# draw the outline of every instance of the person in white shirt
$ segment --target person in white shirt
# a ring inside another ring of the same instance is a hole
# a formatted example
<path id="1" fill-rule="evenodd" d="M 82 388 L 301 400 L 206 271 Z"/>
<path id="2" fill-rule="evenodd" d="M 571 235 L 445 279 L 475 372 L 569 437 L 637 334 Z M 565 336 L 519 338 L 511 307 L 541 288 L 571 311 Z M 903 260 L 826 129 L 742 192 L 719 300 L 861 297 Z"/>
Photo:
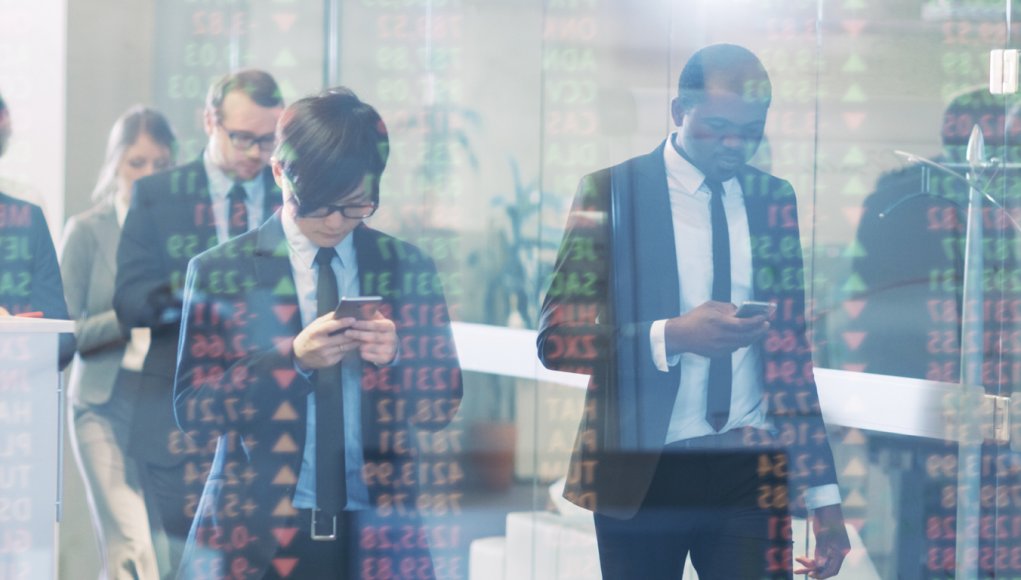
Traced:
<path id="1" fill-rule="evenodd" d="M 591 374 L 584 415 L 565 489 L 567 499 L 594 512 L 603 578 L 679 578 L 688 554 L 701 578 L 791 578 L 792 570 L 790 515 L 809 508 L 815 519 L 816 551 L 812 558 L 798 558 L 802 570 L 815 579 L 835 576 L 849 548 L 831 454 L 820 411 L 806 332 L 803 271 L 794 192 L 789 183 L 746 165 L 762 139 L 771 95 L 770 79 L 757 56 L 736 45 L 713 45 L 696 52 L 682 70 L 671 112 L 678 129 L 653 152 L 586 176 L 578 189 L 541 317 L 538 352 L 547 368 Z M 777 308 L 776 314 L 737 315 L 743 301 L 770 302 Z"/>

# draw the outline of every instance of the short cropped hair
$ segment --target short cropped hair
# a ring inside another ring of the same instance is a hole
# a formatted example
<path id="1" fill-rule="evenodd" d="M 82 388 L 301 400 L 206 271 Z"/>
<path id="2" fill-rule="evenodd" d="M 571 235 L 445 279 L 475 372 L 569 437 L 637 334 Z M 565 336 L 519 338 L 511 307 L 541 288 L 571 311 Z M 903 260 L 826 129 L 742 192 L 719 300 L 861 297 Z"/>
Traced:
<path id="1" fill-rule="evenodd" d="M 222 120 L 222 105 L 227 95 L 236 90 L 244 91 L 257 105 L 267 108 L 283 106 L 284 102 L 278 85 L 273 77 L 266 72 L 255 69 L 246 69 L 225 75 L 215 82 L 210 88 L 207 94 L 205 107 L 207 111 L 212 111 L 218 120 Z"/>
<path id="2" fill-rule="evenodd" d="M 109 198 L 115 191 L 117 170 L 128 148 L 132 146 L 142 134 L 147 134 L 156 144 L 168 148 L 172 163 L 176 155 L 176 138 L 170 124 L 164 115 L 155 109 L 139 105 L 135 105 L 122 114 L 115 122 L 109 135 L 103 164 L 95 187 L 92 194 L 93 201 L 98 202 Z"/>
<path id="3" fill-rule="evenodd" d="M 757 100 L 768 107 L 771 101 L 771 85 L 768 74 L 761 62 L 751 51 L 741 46 L 730 44 L 716 44 L 699 49 L 686 63 L 679 77 L 678 84 L 678 98 L 683 108 L 687 110 L 700 102 L 704 97 L 707 80 L 711 84 L 723 87 L 750 100 Z"/>
<path id="4" fill-rule="evenodd" d="M 281 116 L 277 129 L 277 147 L 274 156 L 281 163 L 284 174 L 290 182 L 302 211 L 310 211 L 343 198 L 364 183 L 372 201 L 379 202 L 379 181 L 388 160 L 389 144 L 386 126 L 377 111 L 370 105 L 360 100 L 353 91 L 345 87 L 335 87 L 317 95 L 304 98 L 290 105 Z"/>

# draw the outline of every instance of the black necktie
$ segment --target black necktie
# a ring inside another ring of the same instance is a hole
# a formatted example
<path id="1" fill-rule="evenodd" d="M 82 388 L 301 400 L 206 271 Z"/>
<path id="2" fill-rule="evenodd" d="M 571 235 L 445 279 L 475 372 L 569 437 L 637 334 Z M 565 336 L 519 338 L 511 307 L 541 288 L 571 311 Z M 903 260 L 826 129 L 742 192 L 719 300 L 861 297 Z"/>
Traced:
<path id="1" fill-rule="evenodd" d="M 228 237 L 233 238 L 248 231 L 248 215 L 246 203 L 247 193 L 243 186 L 236 182 L 228 194 L 228 209 L 227 211 Z"/>
<path id="2" fill-rule="evenodd" d="M 705 183 L 712 193 L 710 205 L 712 236 L 713 274 L 712 297 L 714 301 L 731 303 L 731 274 L 729 236 L 729 231 L 723 204 L 724 191 L 721 182 L 706 178 Z M 732 387 L 732 355 L 710 358 L 706 414 L 707 421 L 717 432 L 725 425 L 729 417 Z"/>
<path id="3" fill-rule="evenodd" d="M 341 363 L 331 367 L 319 369 L 316 374 L 315 387 L 316 434 L 316 502 L 319 509 L 329 515 L 335 515 L 341 511 L 346 503 L 347 495 L 344 462 L 343 400 L 341 386 Z M 317 301 L 317 317 L 333 311 L 338 303 L 338 282 L 330 264 L 336 253 L 333 248 L 321 248 L 315 257 L 318 268 Z"/>

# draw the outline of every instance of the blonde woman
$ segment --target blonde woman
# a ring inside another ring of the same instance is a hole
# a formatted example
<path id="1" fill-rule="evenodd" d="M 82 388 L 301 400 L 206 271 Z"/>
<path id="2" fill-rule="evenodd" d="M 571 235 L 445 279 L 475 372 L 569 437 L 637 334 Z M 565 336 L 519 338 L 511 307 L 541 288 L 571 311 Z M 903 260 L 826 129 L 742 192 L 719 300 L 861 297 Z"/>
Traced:
<path id="1" fill-rule="evenodd" d="M 112 127 L 106 150 L 106 156 L 93 195 L 94 207 L 69 219 L 61 252 L 61 270 L 70 317 L 76 321 L 77 350 L 69 384 L 71 434 L 75 456 L 88 492 L 90 508 L 106 579 L 158 578 L 157 563 L 137 467 L 127 450 L 141 367 L 148 338 L 137 330 L 131 333 L 123 330 L 112 307 L 118 242 L 136 179 L 171 168 L 176 141 L 172 130 L 162 113 L 137 105 L 123 114 Z"/>

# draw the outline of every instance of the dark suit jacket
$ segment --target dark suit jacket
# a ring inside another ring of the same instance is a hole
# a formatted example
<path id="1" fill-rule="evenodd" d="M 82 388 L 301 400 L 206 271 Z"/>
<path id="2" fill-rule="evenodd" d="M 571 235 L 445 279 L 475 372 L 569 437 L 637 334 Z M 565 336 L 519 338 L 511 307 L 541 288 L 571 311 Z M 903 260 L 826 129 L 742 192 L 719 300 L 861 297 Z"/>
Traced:
<path id="1" fill-rule="evenodd" d="M 543 305 L 538 342 L 539 357 L 548 368 L 591 375 L 583 419 L 572 460 L 565 496 L 582 507 L 621 518 L 632 517 L 645 496 L 663 446 L 682 371 L 679 364 L 665 373 L 654 368 L 648 335 L 653 321 L 678 316 L 680 291 L 669 195 L 662 145 L 653 152 L 583 178 L 574 202 L 549 291 Z M 749 432 L 745 442 L 750 448 L 784 446 L 790 453 L 791 498 L 801 488 L 836 482 L 832 459 L 820 413 L 805 322 L 803 269 L 794 192 L 788 183 L 747 166 L 740 171 L 752 243 L 754 300 L 776 302 L 780 308 L 762 345 L 764 385 L 771 420 L 777 428 L 777 437 L 767 442 Z"/>
<path id="2" fill-rule="evenodd" d="M 118 251 L 114 306 L 120 323 L 127 327 L 151 327 L 152 341 L 143 367 L 138 405 L 131 438 L 133 451 L 148 462 L 160 465 L 175 465 L 184 460 L 186 455 L 179 453 L 179 436 L 173 417 L 172 391 L 179 333 L 181 297 L 188 260 L 217 243 L 207 177 L 201 157 L 193 162 L 137 181 L 131 205 L 125 221 Z M 281 204 L 282 197 L 268 168 L 263 172 L 265 186 L 264 215 L 269 217 Z"/>
<path id="3" fill-rule="evenodd" d="M 44 215 L 38 206 L 9 196 L 0 192 L 0 305 L 13 314 L 38 311 L 43 313 L 43 317 L 54 319 L 69 319 L 56 252 Z M 59 340 L 59 365 L 62 370 L 73 357 L 75 348 L 74 335 L 61 333 Z"/>
<path id="4" fill-rule="evenodd" d="M 249 232 L 193 259 L 188 273 L 184 323 L 176 381 L 175 403 L 178 421 L 199 448 L 217 449 L 181 567 L 183 577 L 222 577 L 239 566 L 246 568 L 243 577 L 260 578 L 283 541 L 272 531 L 309 526 L 308 520 L 297 521 L 291 503 L 303 456 L 306 428 L 306 399 L 314 385 L 294 368 L 291 342 L 303 328 L 279 212 L 256 231 Z M 372 503 L 385 509 L 415 511 L 415 482 L 397 474 L 416 474 L 415 460 L 430 450 L 419 448 L 415 430 L 434 431 L 449 423 L 461 400 L 460 370 L 449 325 L 446 303 L 432 260 L 415 247 L 362 225 L 353 232 L 362 295 L 383 295 L 382 313 L 396 322 L 401 351 L 396 365 L 383 368 L 363 363 L 361 412 L 366 481 Z M 254 541 L 238 547 L 225 540 L 245 532 Z"/>

